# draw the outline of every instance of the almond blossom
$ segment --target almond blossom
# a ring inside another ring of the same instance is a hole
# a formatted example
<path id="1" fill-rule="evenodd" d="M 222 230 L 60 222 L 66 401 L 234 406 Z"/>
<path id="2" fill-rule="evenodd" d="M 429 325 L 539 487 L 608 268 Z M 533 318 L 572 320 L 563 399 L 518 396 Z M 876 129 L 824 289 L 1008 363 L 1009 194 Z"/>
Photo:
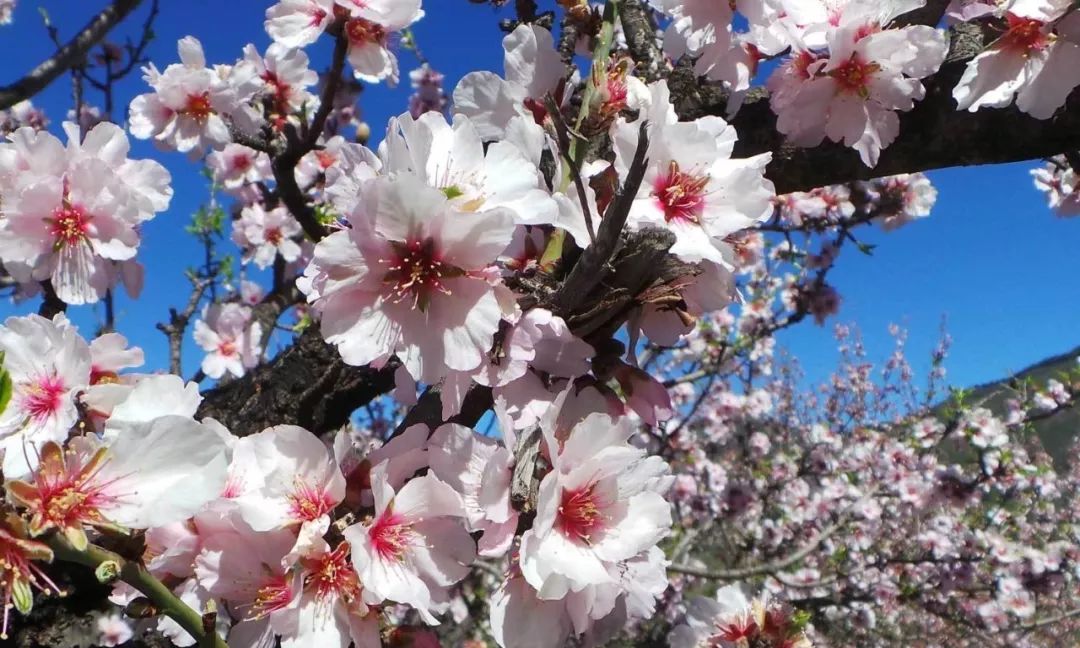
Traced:
<path id="1" fill-rule="evenodd" d="M 379 615 L 367 602 L 371 597 L 366 580 L 361 580 L 350 561 L 350 542 L 342 542 L 333 547 L 320 537 L 293 550 L 299 557 L 303 584 L 294 603 L 271 615 L 270 620 L 274 632 L 280 635 L 282 648 L 307 648 L 311 646 L 348 647 L 350 642 L 358 648 L 381 648 Z"/>
<path id="2" fill-rule="evenodd" d="M 494 142 L 485 147 L 476 128 L 468 117 L 456 115 L 451 126 L 442 113 L 428 112 L 415 119 L 407 113 L 391 120 L 386 138 L 380 148 L 384 173 L 412 172 L 432 186 L 441 190 L 458 210 L 469 212 L 504 207 L 514 212 L 518 224 L 545 224 L 553 222 L 557 208 L 550 195 L 543 187 L 543 178 L 536 166 L 515 144 L 509 141 Z"/>
<path id="3" fill-rule="evenodd" d="M 676 242 L 670 251 L 686 261 L 708 260 L 725 264 L 723 238 L 736 231 L 746 228 L 772 214 L 773 184 L 764 178 L 764 168 L 772 157 L 767 153 L 743 160 L 730 159 L 737 135 L 723 119 L 714 116 L 701 118 L 693 122 L 678 122 L 666 82 L 660 81 L 652 86 L 652 101 L 648 114 L 649 164 L 627 221 L 634 227 L 653 225 L 668 228 L 676 234 Z M 638 144 L 639 123 L 620 120 L 614 125 L 613 144 L 616 154 L 615 168 L 623 178 L 628 171 Z"/>
<path id="4" fill-rule="evenodd" d="M 479 555 L 491 557 L 503 555 L 509 548 L 517 529 L 518 513 L 510 506 L 510 487 L 512 455 L 509 449 L 463 426 L 447 424 L 435 430 L 428 442 L 428 455 L 432 472 L 461 495 L 465 517 L 470 531 L 482 531 L 483 535 L 479 541 Z"/>
<path id="5" fill-rule="evenodd" d="M 777 128 L 799 146 L 816 146 L 826 137 L 856 149 L 866 166 L 875 167 L 882 150 L 891 144 L 899 132 L 898 111 L 909 111 L 926 93 L 919 80 L 932 74 L 941 66 L 947 51 L 947 43 L 942 33 L 931 27 L 916 25 L 896 29 L 887 27 L 891 20 L 908 9 L 903 3 L 881 5 L 860 0 L 844 4 L 825 33 L 827 52 L 799 47 L 788 62 L 776 69 L 768 81 L 772 109 L 778 115 Z"/>
<path id="6" fill-rule="evenodd" d="M 250 130 L 253 120 L 250 107 L 244 105 L 254 94 L 258 86 L 253 83 L 253 70 L 242 65 L 232 68 L 222 67 L 215 69 L 208 68 L 201 43 L 189 35 L 178 42 L 179 64 L 170 64 L 162 73 L 151 63 L 144 71 L 144 78 L 154 91 L 137 97 L 131 102 L 129 118 L 131 134 L 140 139 L 153 139 L 158 146 L 196 155 L 208 149 L 220 149 L 230 142 L 229 122 L 235 120 L 240 127 Z"/>
<path id="7" fill-rule="evenodd" d="M 316 41 L 323 32 L 335 18 L 335 0 L 282 0 L 266 10 L 265 30 L 277 42 L 289 47 L 303 47 Z"/>
<path id="8" fill-rule="evenodd" d="M 554 45 L 553 37 L 549 31 L 535 25 L 521 24 L 503 39 L 505 80 L 490 72 L 471 72 L 461 79 L 453 94 L 454 111 L 470 118 L 480 136 L 486 141 L 502 139 L 513 116 L 522 116 L 542 125 L 548 118 L 544 101 L 549 93 L 559 97 L 564 93 L 559 90 L 565 87 L 565 67 Z"/>
<path id="9" fill-rule="evenodd" d="M 78 419 L 78 410 L 75 399 L 78 391 L 89 384 L 91 373 L 91 356 L 89 346 L 61 314 L 50 321 L 37 315 L 8 318 L 0 328 L 0 349 L 3 367 L 10 375 L 13 391 L 10 402 L 0 415 L 0 446 L 3 450 L 3 474 L 8 478 L 19 478 L 29 473 L 36 464 L 40 450 L 46 442 L 62 443 Z"/>
<path id="10" fill-rule="evenodd" d="M 0 639 L 7 640 L 10 615 L 12 608 L 24 615 L 30 614 L 33 606 L 34 589 L 49 594 L 61 595 L 62 590 L 46 573 L 38 563 L 48 563 L 53 561 L 53 553 L 49 547 L 41 542 L 30 539 L 25 520 L 13 513 L 8 513 L 0 522 L 0 603 L 4 608 L 3 620 L 0 624 Z"/>
<path id="11" fill-rule="evenodd" d="M 207 354 L 202 363 L 202 371 L 211 378 L 219 378 L 227 372 L 236 377 L 243 376 L 247 370 L 257 364 L 261 350 L 262 325 L 252 319 L 251 308 L 245 305 L 232 303 L 210 305 L 205 311 L 202 319 L 196 321 L 194 327 L 194 339 Z"/>
<path id="12" fill-rule="evenodd" d="M 405 173 L 392 178 L 378 178 L 365 185 L 358 205 L 350 217 L 351 228 L 331 234 L 319 242 L 300 287 L 322 319 L 322 332 L 327 341 L 336 345 L 344 360 L 352 365 L 381 364 L 396 352 L 415 379 L 433 383 L 449 369 L 461 371 L 475 370 L 490 347 L 503 312 L 495 290 L 484 273 L 510 241 L 514 222 L 511 213 L 499 208 L 465 216 L 454 210 L 447 196 Z"/>
<path id="13" fill-rule="evenodd" d="M 540 482 L 536 520 L 521 540 L 521 571 L 527 581 L 545 599 L 562 598 L 569 592 L 578 592 L 587 587 L 614 583 L 610 567 L 645 552 L 668 534 L 671 521 L 669 506 L 661 495 L 670 484 L 666 464 L 658 457 L 646 457 L 645 452 L 626 444 L 632 430 L 626 418 L 616 419 L 594 412 L 572 428 L 564 442 L 557 441 L 557 431 L 550 422 L 542 425 L 553 468 Z"/>
<path id="14" fill-rule="evenodd" d="M 221 150 L 210 153 L 207 157 L 207 163 L 213 173 L 214 181 L 229 191 L 235 191 L 247 184 L 264 181 L 273 178 L 270 160 L 266 153 L 254 150 L 240 144 L 230 143 Z"/>
<path id="15" fill-rule="evenodd" d="M 224 483 L 227 462 L 224 439 L 212 428 L 183 417 L 165 416 L 146 424 L 132 426 L 107 445 L 90 436 L 75 437 L 64 447 L 51 440 L 41 447 L 39 465 L 28 480 L 8 480 L 5 484 L 8 494 L 31 515 L 29 529 L 32 536 L 57 528 L 78 550 L 86 547 L 85 527 L 147 528 L 187 519 L 219 493 Z"/>
<path id="16" fill-rule="evenodd" d="M 1007 106 L 1015 99 L 1018 108 L 1038 119 L 1048 119 L 1062 106 L 1073 89 L 1080 84 L 1080 15 L 1069 0 L 1013 0 L 1004 7 L 1007 24 L 1004 32 L 968 64 L 963 75 L 952 92 L 959 109 L 974 112 L 985 106 L 999 108 Z"/>
<path id="17" fill-rule="evenodd" d="M 377 467 L 372 473 L 372 488 L 375 500 L 375 516 L 371 521 L 346 528 L 343 533 L 351 548 L 353 564 L 365 588 L 380 600 L 387 599 L 412 606 L 426 623 L 437 624 L 434 614 L 444 609 L 445 589 L 464 578 L 476 556 L 476 545 L 466 530 L 461 519 L 465 514 L 460 496 L 448 485 L 431 474 L 412 479 L 396 492 L 387 482 L 385 471 Z"/>
<path id="18" fill-rule="evenodd" d="M 336 9 L 345 11 L 347 17 L 343 27 L 343 33 L 348 42 L 347 58 L 357 78 L 372 83 L 376 83 L 385 79 L 392 85 L 397 83 L 399 75 L 397 58 L 389 48 L 391 36 L 407 28 L 423 16 L 420 0 L 338 0 Z"/>
<path id="19" fill-rule="evenodd" d="M 249 44 L 244 49 L 244 58 L 237 66 L 249 66 L 252 74 L 263 82 L 263 86 L 253 98 L 257 101 L 263 101 L 267 107 L 267 118 L 274 127 L 281 128 L 290 115 L 304 111 L 311 115 L 318 109 L 318 98 L 306 89 L 315 85 L 319 79 L 317 73 L 309 68 L 309 58 L 303 50 L 289 48 L 279 43 L 273 43 L 267 49 L 265 55 L 260 56 L 254 45 Z"/>
<path id="20" fill-rule="evenodd" d="M 297 426 L 281 425 L 241 439 L 234 448 L 234 463 L 230 473 L 230 494 L 245 522 L 257 532 L 317 521 L 330 514 L 345 497 L 345 478 L 327 448 L 315 435 Z"/>
<path id="21" fill-rule="evenodd" d="M 300 257 L 301 248 L 295 239 L 301 235 L 302 229 L 296 220 L 284 206 L 279 206 L 269 210 L 259 203 L 243 207 L 239 220 L 233 221 L 234 241 L 246 249 L 244 256 L 244 261 L 253 261 L 257 267 L 264 269 L 270 267 L 279 255 L 286 262 L 294 262 Z"/>
<path id="22" fill-rule="evenodd" d="M 11 143 L 0 144 L 0 187 L 5 193 L 5 218 L 0 221 L 0 257 L 11 274 L 21 281 L 50 281 L 59 299 L 71 304 L 96 303 L 122 277 L 131 295 L 137 295 L 141 287 L 141 271 L 131 265 L 141 240 L 137 226 L 168 207 L 172 194 L 169 174 L 160 164 L 147 160 L 128 160 L 128 139 L 115 124 L 101 123 L 88 133 L 80 145 L 78 129 L 71 125 L 64 126 L 71 140 L 66 151 L 54 135 L 25 128 L 14 133 Z"/>

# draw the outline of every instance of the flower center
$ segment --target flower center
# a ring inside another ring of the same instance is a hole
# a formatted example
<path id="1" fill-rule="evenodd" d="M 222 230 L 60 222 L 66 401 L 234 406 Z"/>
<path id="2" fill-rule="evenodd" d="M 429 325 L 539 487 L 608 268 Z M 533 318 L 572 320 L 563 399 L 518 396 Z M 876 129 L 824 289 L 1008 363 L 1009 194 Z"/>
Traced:
<path id="1" fill-rule="evenodd" d="M 868 85 L 872 78 L 881 68 L 877 63 L 870 63 L 864 62 L 853 56 L 852 58 L 842 64 L 831 72 L 829 74 L 836 82 L 842 92 L 857 95 L 865 99 L 869 94 Z"/>
<path id="2" fill-rule="evenodd" d="M 293 519 L 301 521 L 309 521 L 317 519 L 333 510 L 337 503 L 323 489 L 312 486 L 300 477 L 295 477 L 293 490 L 287 497 L 290 504 L 290 513 Z"/>
<path id="3" fill-rule="evenodd" d="M 333 154 L 325 150 L 320 150 L 315 152 L 315 155 L 320 165 L 324 170 L 329 168 L 335 164 L 336 158 Z"/>
<path id="4" fill-rule="evenodd" d="M 236 355 L 237 349 L 235 342 L 232 340 L 224 340 L 218 344 L 218 352 L 221 356 L 228 357 L 232 357 Z"/>
<path id="5" fill-rule="evenodd" d="M 52 216 L 49 220 L 50 226 L 49 230 L 54 239 L 54 248 L 58 250 L 66 246 L 75 246 L 86 239 L 89 228 L 90 217 L 81 206 L 67 204 L 66 199 L 63 205 L 55 209 Z"/>
<path id="6" fill-rule="evenodd" d="M 370 43 L 381 44 L 385 42 L 387 35 L 385 28 L 373 22 L 360 18 L 354 18 L 347 22 L 345 28 L 345 32 L 350 42 L 359 45 Z"/>
<path id="7" fill-rule="evenodd" d="M 278 246 L 284 238 L 280 228 L 274 227 L 266 229 L 265 235 L 266 241 L 273 245 Z"/>
<path id="8" fill-rule="evenodd" d="M 394 513 L 391 509 L 387 509 L 371 527 L 369 533 L 371 544 L 381 558 L 387 560 L 402 561 L 406 550 L 410 546 L 413 535 L 410 525 L 406 523 L 404 517 Z"/>
<path id="9" fill-rule="evenodd" d="M 668 223 L 675 221 L 699 224 L 705 205 L 706 186 L 709 180 L 708 176 L 683 172 L 676 161 L 672 161 L 666 174 L 661 175 L 656 181 L 653 194 L 657 199 L 664 212 L 665 219 Z"/>
<path id="10" fill-rule="evenodd" d="M 183 109 L 178 112 L 188 116 L 200 122 L 205 122 L 214 112 L 211 106 L 210 98 L 208 92 L 189 95 Z"/>
<path id="11" fill-rule="evenodd" d="M 261 619 L 273 612 L 287 607 L 292 600 L 293 594 L 289 578 L 285 575 L 275 575 L 258 589 L 249 618 L 253 620 Z"/>
<path id="12" fill-rule="evenodd" d="M 247 155 L 242 154 L 240 155 L 236 155 L 233 159 L 233 166 L 235 170 L 242 172 L 247 171 L 252 165 L 252 159 Z"/>
<path id="13" fill-rule="evenodd" d="M 1044 49 L 1049 44 L 1049 36 L 1043 31 L 1044 23 L 1038 20 L 1020 17 L 1010 13 L 1006 15 L 1008 26 L 1006 31 L 1001 38 L 1003 47 L 1025 53 L 1034 50 Z"/>
<path id="14" fill-rule="evenodd" d="M 53 375 L 42 378 L 36 382 L 28 384 L 24 387 L 22 407 L 32 419 L 39 422 L 49 418 L 59 410 L 63 403 L 63 397 L 66 391 L 65 383 L 60 377 Z"/>
<path id="15" fill-rule="evenodd" d="M 564 490 L 562 494 L 556 524 L 563 534 L 572 539 L 579 539 L 588 544 L 596 531 L 601 530 L 605 518 L 600 511 L 595 494 L 595 484 L 576 490 Z"/>
<path id="16" fill-rule="evenodd" d="M 461 270 L 442 262 L 435 248 L 435 242 L 431 237 L 422 241 L 414 240 L 406 243 L 390 242 L 393 252 L 392 258 L 388 261 L 388 270 L 382 281 L 390 287 L 389 299 L 394 303 L 398 303 L 410 297 L 416 307 L 425 311 L 432 295 L 437 292 L 449 295 L 450 291 L 444 284 L 445 279 L 462 276 Z"/>
<path id="17" fill-rule="evenodd" d="M 349 604 L 359 600 L 362 588 L 355 570 L 349 560 L 349 547 L 347 543 L 342 542 L 334 551 L 323 554 L 310 565 L 311 573 L 308 578 L 307 586 L 314 589 L 317 597 L 323 599 L 336 595 Z"/>

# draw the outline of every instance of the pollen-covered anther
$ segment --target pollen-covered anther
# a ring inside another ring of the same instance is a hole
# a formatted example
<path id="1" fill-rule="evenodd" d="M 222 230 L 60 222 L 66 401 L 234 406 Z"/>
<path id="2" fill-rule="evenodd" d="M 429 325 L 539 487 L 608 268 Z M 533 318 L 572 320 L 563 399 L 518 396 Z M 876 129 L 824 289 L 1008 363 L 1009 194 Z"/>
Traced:
<path id="1" fill-rule="evenodd" d="M 325 599 L 336 595 L 348 603 L 359 600 L 362 589 L 358 576 L 349 559 L 350 553 L 349 544 L 342 542 L 334 551 L 323 554 L 312 562 L 306 586 L 314 590 L 318 598 Z"/>
<path id="2" fill-rule="evenodd" d="M 401 560 L 406 550 L 413 543 L 414 535 L 410 526 L 405 522 L 404 518 L 388 510 L 371 527 L 369 533 L 372 545 L 379 556 L 385 559 Z"/>
<path id="3" fill-rule="evenodd" d="M 31 419 L 38 422 L 46 420 L 58 412 L 63 404 L 63 397 L 67 389 L 63 379 L 58 376 L 47 375 L 34 382 L 24 385 L 22 392 L 22 407 L 29 415 Z"/>
<path id="4" fill-rule="evenodd" d="M 49 220 L 49 231 L 54 240 L 54 246 L 58 249 L 67 246 L 74 246 L 86 240 L 89 229 L 90 218 L 82 207 L 70 204 L 66 202 L 56 209 Z"/>
<path id="5" fill-rule="evenodd" d="M 875 74 L 881 70 L 881 66 L 876 63 L 863 62 L 854 56 L 829 73 L 834 80 L 843 92 L 854 94 L 864 97 L 869 95 L 869 84 Z"/>
<path id="6" fill-rule="evenodd" d="M 596 532 L 602 529 L 606 518 L 602 513 L 593 484 L 583 488 L 572 490 L 564 490 L 559 504 L 556 524 L 565 536 L 583 541 L 587 544 L 591 541 Z"/>
<path id="7" fill-rule="evenodd" d="M 1007 17 L 1007 28 L 1000 41 L 1004 47 L 1026 53 L 1031 51 L 1045 49 L 1050 42 L 1051 36 L 1044 30 L 1045 24 L 1041 21 L 1022 17 L 1009 13 Z"/>
<path id="8" fill-rule="evenodd" d="M 450 296 L 451 292 L 444 282 L 446 279 L 461 276 L 462 271 L 442 261 L 436 251 L 434 241 L 429 238 L 422 241 L 412 241 L 405 243 L 391 242 L 394 254 L 392 258 L 385 261 L 388 270 L 382 281 L 389 286 L 389 300 L 396 303 L 411 297 L 414 305 L 424 310 L 435 292 Z"/>
<path id="9" fill-rule="evenodd" d="M 654 184 L 654 195 L 663 211 L 666 222 L 699 223 L 705 207 L 706 187 L 709 181 L 709 176 L 682 171 L 677 161 L 671 161 L 667 173 L 660 175 Z"/>
<path id="10" fill-rule="evenodd" d="M 188 96 L 184 107 L 179 112 L 192 118 L 200 122 L 204 122 L 214 113 L 208 91 L 198 94 L 193 94 Z"/>
<path id="11" fill-rule="evenodd" d="M 322 489 L 312 486 L 298 476 L 294 482 L 293 490 L 288 496 L 290 507 L 290 513 L 293 519 L 304 521 L 310 521 L 315 520 L 332 511 L 336 504 L 332 497 Z"/>

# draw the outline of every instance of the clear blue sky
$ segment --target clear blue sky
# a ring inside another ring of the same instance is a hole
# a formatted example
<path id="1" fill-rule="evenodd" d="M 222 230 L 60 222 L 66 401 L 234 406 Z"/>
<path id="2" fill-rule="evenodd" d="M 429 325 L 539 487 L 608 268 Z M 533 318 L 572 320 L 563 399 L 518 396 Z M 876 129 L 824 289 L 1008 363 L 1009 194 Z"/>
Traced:
<path id="1" fill-rule="evenodd" d="M 1075 280 L 1075 244 L 1080 241 L 1080 222 L 1054 219 L 1029 181 L 1029 164 L 946 170 L 930 174 L 941 194 L 932 217 L 889 234 L 867 230 L 862 237 L 878 246 L 871 259 L 849 249 L 832 278 L 844 299 L 840 315 L 822 328 L 806 323 L 783 335 L 782 342 L 800 358 L 810 377 L 825 377 L 834 364 L 833 321 L 858 323 L 872 355 L 884 359 L 892 348 L 886 327 L 893 321 L 911 330 L 909 348 L 917 357 L 916 369 L 925 369 L 924 358 L 936 341 L 943 314 L 955 340 L 949 366 L 951 383 L 965 385 L 989 380 L 1079 344 L 1080 287 Z M 175 196 L 170 210 L 146 225 L 139 257 L 148 269 L 144 296 L 135 303 L 120 295 L 117 306 L 119 331 L 146 350 L 149 369 L 167 365 L 166 339 L 153 325 L 167 318 L 167 307 L 184 303 L 190 291 L 182 271 L 197 259 L 198 245 L 182 231 L 189 216 L 208 196 L 199 168 L 177 153 L 160 153 L 144 142 L 134 142 L 132 157 L 155 157 L 172 171 Z M 201 39 L 210 62 L 233 62 L 248 41 L 263 49 L 270 42 L 261 27 L 265 1 L 164 0 L 148 55 L 161 68 L 177 60 L 175 42 L 189 33 Z M 427 16 L 414 29 L 423 52 L 446 77 L 448 90 L 470 69 L 503 70 L 498 19 L 510 14 L 460 0 L 427 0 Z M 13 25 L 0 28 L 0 54 L 5 62 L 0 83 L 9 83 L 53 51 L 36 7 L 45 6 L 65 39 L 82 27 L 105 0 L 20 0 Z M 405 110 L 410 91 L 406 72 L 417 64 L 410 52 L 399 52 L 405 82 L 394 91 L 378 85 L 365 91 L 361 104 L 376 139 L 389 117 Z M 69 78 L 62 78 L 33 100 L 49 114 L 55 132 L 71 104 Z M 92 307 L 72 308 L 72 318 L 90 335 L 101 316 Z M 117 87 L 118 106 L 146 89 L 137 73 Z M 114 33 L 114 39 L 137 38 L 146 6 Z M 185 374 L 190 376 L 202 358 L 189 336 L 185 343 Z M 329 61 L 326 41 L 308 50 L 319 70 Z M 14 307 L 0 303 L 0 316 L 26 312 L 31 306 Z"/>

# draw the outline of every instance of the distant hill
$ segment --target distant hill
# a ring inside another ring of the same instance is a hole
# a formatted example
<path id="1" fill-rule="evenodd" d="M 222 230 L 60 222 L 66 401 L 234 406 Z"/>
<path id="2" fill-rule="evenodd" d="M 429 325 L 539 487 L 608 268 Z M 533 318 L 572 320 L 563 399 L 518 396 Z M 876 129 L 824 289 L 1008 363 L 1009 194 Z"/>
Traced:
<path id="1" fill-rule="evenodd" d="M 1045 384 L 1050 378 L 1060 378 L 1062 374 L 1077 368 L 1077 358 L 1080 354 L 1080 347 L 1076 347 L 1068 352 L 1045 359 L 1028 367 L 1008 378 L 974 387 L 965 401 L 973 404 L 985 400 L 983 406 L 998 414 L 1005 411 L 1005 402 L 1010 395 L 1008 388 L 1010 384 L 1020 383 L 1027 379 L 1038 385 Z M 1080 430 L 1080 409 L 1072 409 L 1035 423 L 1034 427 L 1044 447 L 1053 459 L 1059 471 L 1064 467 L 1067 449 Z"/>

